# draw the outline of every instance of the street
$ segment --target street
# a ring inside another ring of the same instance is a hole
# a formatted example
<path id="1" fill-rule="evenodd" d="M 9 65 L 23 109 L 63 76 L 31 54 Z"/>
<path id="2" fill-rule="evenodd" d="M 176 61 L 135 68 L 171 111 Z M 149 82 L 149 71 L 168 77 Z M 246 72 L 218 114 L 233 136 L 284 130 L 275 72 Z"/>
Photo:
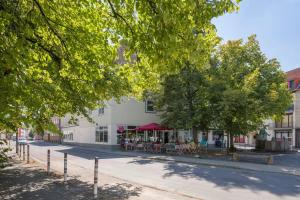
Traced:
<path id="1" fill-rule="evenodd" d="M 68 174 L 84 181 L 93 182 L 93 176 L 94 157 L 99 156 L 99 176 L 100 185 L 120 182 L 143 186 L 148 192 L 151 198 L 172 199 L 197 199 L 214 200 L 221 199 L 226 200 L 251 199 L 255 200 L 260 199 L 278 199 L 295 200 L 300 198 L 300 177 L 296 176 L 273 173 L 260 172 L 209 166 L 196 165 L 190 164 L 171 162 L 163 162 L 137 157 L 130 157 L 121 155 L 116 152 L 94 150 L 89 148 L 51 144 L 40 142 L 31 144 L 31 156 L 37 161 L 46 164 L 46 155 L 47 149 L 51 149 L 51 169 L 59 172 L 63 172 L 63 153 L 68 152 Z"/>

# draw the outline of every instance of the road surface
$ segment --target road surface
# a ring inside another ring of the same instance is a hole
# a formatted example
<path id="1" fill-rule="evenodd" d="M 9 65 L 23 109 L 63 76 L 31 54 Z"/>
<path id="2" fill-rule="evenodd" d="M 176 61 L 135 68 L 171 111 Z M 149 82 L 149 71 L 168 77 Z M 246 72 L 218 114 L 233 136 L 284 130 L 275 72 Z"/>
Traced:
<path id="1" fill-rule="evenodd" d="M 209 166 L 205 166 L 172 162 L 163 162 L 136 157 L 123 156 L 115 152 L 100 152 L 97 150 L 75 146 L 70 146 L 50 144 L 39 142 L 31 144 L 31 156 L 40 162 L 46 164 L 46 155 L 47 149 L 51 149 L 51 169 L 61 172 L 63 172 L 63 153 L 68 152 L 68 173 L 84 181 L 93 182 L 93 176 L 94 156 L 99 157 L 99 172 L 101 185 L 120 182 L 142 186 L 152 199 L 181 199 L 228 200 L 239 200 L 243 199 L 252 200 L 300 200 L 300 177 L 296 176 L 273 173 L 260 172 Z"/>

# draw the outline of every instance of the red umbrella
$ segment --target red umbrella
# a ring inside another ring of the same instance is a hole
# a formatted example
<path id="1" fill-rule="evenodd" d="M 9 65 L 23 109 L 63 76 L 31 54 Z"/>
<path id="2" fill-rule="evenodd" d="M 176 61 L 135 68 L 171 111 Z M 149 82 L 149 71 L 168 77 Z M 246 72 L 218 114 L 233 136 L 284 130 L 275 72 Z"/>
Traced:
<path id="1" fill-rule="evenodd" d="M 125 130 L 123 126 L 119 126 L 117 132 L 120 133 L 125 133 Z"/>
<path id="2" fill-rule="evenodd" d="M 156 123 L 149 123 L 151 124 L 147 124 L 142 126 L 137 127 L 135 130 L 139 131 L 154 130 L 170 130 L 169 128 L 163 127 Z"/>

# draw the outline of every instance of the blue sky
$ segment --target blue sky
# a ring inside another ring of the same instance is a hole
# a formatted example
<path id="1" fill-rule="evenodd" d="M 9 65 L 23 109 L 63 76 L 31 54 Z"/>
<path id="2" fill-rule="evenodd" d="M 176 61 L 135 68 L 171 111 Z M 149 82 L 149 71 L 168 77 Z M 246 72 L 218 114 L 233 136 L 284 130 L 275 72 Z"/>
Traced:
<path id="1" fill-rule="evenodd" d="M 240 4 L 240 10 L 236 13 L 227 14 L 218 18 L 213 21 L 216 26 L 218 31 L 218 35 L 222 37 L 224 41 L 229 40 L 242 38 L 245 39 L 252 34 L 256 34 L 261 46 L 262 50 L 267 56 L 269 58 L 277 58 L 281 64 L 282 70 L 287 71 L 295 68 L 300 67 L 300 0 L 243 0 Z"/>

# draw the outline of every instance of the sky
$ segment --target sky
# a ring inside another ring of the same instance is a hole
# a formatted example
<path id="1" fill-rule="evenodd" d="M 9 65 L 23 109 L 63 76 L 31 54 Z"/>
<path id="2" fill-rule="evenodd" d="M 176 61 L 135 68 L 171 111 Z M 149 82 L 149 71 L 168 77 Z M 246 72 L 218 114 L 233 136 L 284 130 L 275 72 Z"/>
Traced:
<path id="1" fill-rule="evenodd" d="M 221 16 L 214 20 L 213 21 L 217 28 L 218 34 L 224 41 L 238 39 L 242 38 L 245 39 L 252 34 L 256 34 L 262 50 L 268 58 L 277 58 L 281 65 L 282 71 L 287 71 L 295 68 L 300 67 L 300 0 L 243 0 L 240 4 L 240 10 L 236 13 L 232 13 Z"/>

